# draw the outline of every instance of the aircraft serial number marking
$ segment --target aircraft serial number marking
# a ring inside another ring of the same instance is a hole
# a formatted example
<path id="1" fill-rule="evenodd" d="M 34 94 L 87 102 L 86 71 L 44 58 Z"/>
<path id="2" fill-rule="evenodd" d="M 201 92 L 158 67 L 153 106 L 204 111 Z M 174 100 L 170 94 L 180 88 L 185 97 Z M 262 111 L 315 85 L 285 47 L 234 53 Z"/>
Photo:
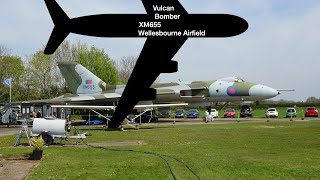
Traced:
<path id="1" fill-rule="evenodd" d="M 161 26 L 161 22 L 139 22 L 139 29 L 141 27 L 146 28 L 144 27 L 153 28 L 160 28 Z"/>
<path id="2" fill-rule="evenodd" d="M 83 85 L 83 89 L 95 89 L 95 86 L 93 85 Z"/>

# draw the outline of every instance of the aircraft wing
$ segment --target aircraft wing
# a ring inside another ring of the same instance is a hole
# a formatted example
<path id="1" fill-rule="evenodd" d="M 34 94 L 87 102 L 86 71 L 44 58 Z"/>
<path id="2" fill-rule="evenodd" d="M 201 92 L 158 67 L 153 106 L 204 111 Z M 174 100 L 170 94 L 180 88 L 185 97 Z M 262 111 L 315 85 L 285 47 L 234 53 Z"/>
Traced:
<path id="1" fill-rule="evenodd" d="M 296 91 L 293 89 L 275 89 L 280 92 L 283 91 Z"/>
<path id="2" fill-rule="evenodd" d="M 161 3 L 164 6 L 170 7 L 174 7 L 174 11 L 179 13 L 176 14 L 188 14 L 186 10 L 184 8 L 180 3 L 178 0 L 162 0 Z M 155 12 L 154 7 L 157 3 L 160 0 L 142 0 L 142 2 L 148 14 L 153 14 Z"/>
<path id="3" fill-rule="evenodd" d="M 119 101 L 118 105 L 109 125 L 110 128 L 117 128 L 132 110 L 138 101 L 147 100 L 154 100 L 156 97 L 156 89 L 149 88 L 156 79 L 161 73 L 170 73 L 177 72 L 178 65 L 176 61 L 172 61 L 172 59 L 177 52 L 185 42 L 187 39 L 187 37 L 148 37 L 146 41 L 138 59 L 127 84 Z"/>
<path id="4" fill-rule="evenodd" d="M 77 104 L 96 105 L 100 105 L 113 104 L 113 102 L 117 102 L 120 98 L 122 94 L 114 93 L 105 93 L 101 94 L 78 94 L 80 95 L 72 94 L 67 94 L 54 98 L 51 99 L 35 100 L 26 101 L 14 102 L 11 104 L 31 105 L 48 104 L 52 104 L 56 105 L 61 104 L 67 104 L 65 103 L 72 104 Z"/>
<path id="5" fill-rule="evenodd" d="M 51 105 L 51 107 L 56 108 L 66 108 L 83 109 L 114 109 L 117 107 L 115 106 L 99 106 L 81 105 Z M 136 108 L 152 108 L 167 107 L 182 106 L 186 106 L 189 104 L 187 103 L 179 103 L 175 104 L 157 104 L 143 105 L 139 105 L 133 106 Z"/>

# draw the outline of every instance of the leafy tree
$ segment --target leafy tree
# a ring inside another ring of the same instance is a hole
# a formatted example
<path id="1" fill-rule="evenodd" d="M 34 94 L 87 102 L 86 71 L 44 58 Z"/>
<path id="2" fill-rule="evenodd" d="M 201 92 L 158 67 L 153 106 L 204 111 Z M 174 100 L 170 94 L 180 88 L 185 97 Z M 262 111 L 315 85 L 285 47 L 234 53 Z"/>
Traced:
<path id="1" fill-rule="evenodd" d="M 82 43 L 79 41 L 75 44 L 70 44 L 70 42 L 68 41 L 64 41 L 55 52 L 54 54 L 50 56 L 52 61 L 53 61 L 54 66 L 52 66 L 51 73 L 53 74 L 51 75 L 55 77 L 55 85 L 57 86 L 50 88 L 54 90 L 54 94 L 58 95 L 70 92 L 67 87 L 67 85 L 64 78 L 60 72 L 58 66 L 56 66 L 58 62 L 66 62 L 75 61 L 79 62 L 79 51 L 84 51 L 88 50 L 88 48 L 86 44 Z"/>
<path id="2" fill-rule="evenodd" d="M 75 61 L 80 62 L 83 66 L 87 68 L 107 83 L 112 84 L 116 84 L 118 80 L 117 72 L 113 62 L 103 50 L 93 47 L 90 48 L 85 44 L 78 42 L 77 44 L 71 45 L 68 41 L 64 41 L 59 47 L 53 55 L 44 55 L 42 50 L 37 52 L 29 58 L 29 60 L 26 65 L 27 67 L 27 71 L 24 75 L 24 84 L 25 88 L 26 98 L 31 99 L 39 99 L 50 98 L 58 96 L 67 92 L 69 92 L 66 85 L 65 80 L 61 74 L 56 62 L 62 62 Z"/>
<path id="3" fill-rule="evenodd" d="M 75 44 L 71 44 L 67 41 L 64 41 L 59 47 L 53 55 L 44 55 L 43 50 L 39 50 L 28 58 L 24 64 L 20 57 L 8 55 L 8 49 L 0 45 L 0 80 L 2 81 L 6 78 L 12 78 L 12 101 L 42 99 L 55 97 L 68 92 L 65 81 L 60 72 L 57 65 L 57 62 L 75 61 L 79 62 L 107 83 L 112 84 L 116 84 L 118 81 L 118 75 L 114 63 L 103 50 L 93 47 L 89 47 L 85 44 L 80 42 L 80 41 Z M 9 102 L 9 88 L 1 82 L 0 87 L 0 102 Z"/>
<path id="4" fill-rule="evenodd" d="M 103 49 L 99 49 L 93 46 L 89 49 L 91 50 L 84 49 L 80 49 L 79 52 L 79 60 L 80 64 L 81 64 L 100 78 L 108 84 L 115 85 L 118 81 L 118 76 L 117 71 L 114 65 L 114 63 L 109 57 L 107 53 L 105 53 Z"/>
<path id="5" fill-rule="evenodd" d="M 20 57 L 16 56 L 6 55 L 1 55 L 0 58 L 0 78 L 1 82 L 0 89 L 0 102 L 9 102 L 9 95 L 10 97 L 9 91 L 9 87 L 4 85 L 3 83 L 4 79 L 11 78 L 12 94 L 12 101 L 20 100 L 22 95 L 18 93 L 21 87 L 21 77 L 23 76 L 24 72 L 24 67 L 23 62 Z"/>
<path id="6" fill-rule="evenodd" d="M 42 50 L 36 53 L 32 56 L 30 61 L 28 63 L 28 69 L 29 75 L 28 73 L 26 77 L 30 86 L 32 86 L 33 92 L 35 94 L 42 99 L 51 97 L 51 86 L 54 85 L 54 78 L 52 75 L 51 70 L 54 65 L 49 55 L 45 55 Z"/>
<path id="7" fill-rule="evenodd" d="M 319 103 L 320 101 L 320 99 L 318 99 L 315 97 L 308 97 L 306 101 L 308 103 Z"/>
<path id="8" fill-rule="evenodd" d="M 93 47 L 90 48 L 88 45 L 79 41 L 74 44 L 70 44 L 69 41 L 64 41 L 59 47 L 56 51 L 51 57 L 55 65 L 58 62 L 65 62 L 76 61 L 81 63 L 82 65 L 90 70 L 107 83 L 111 84 L 115 84 L 118 80 L 118 76 L 115 70 L 114 63 L 103 50 Z M 56 77 L 56 82 L 59 88 L 64 90 L 62 92 L 68 92 L 66 83 L 57 66 L 54 66 L 52 70 Z"/>

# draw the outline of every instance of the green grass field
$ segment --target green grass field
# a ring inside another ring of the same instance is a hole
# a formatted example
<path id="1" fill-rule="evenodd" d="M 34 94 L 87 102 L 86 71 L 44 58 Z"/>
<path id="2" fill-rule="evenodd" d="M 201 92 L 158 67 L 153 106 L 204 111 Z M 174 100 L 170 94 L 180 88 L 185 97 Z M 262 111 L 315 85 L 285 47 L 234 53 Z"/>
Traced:
<path id="1" fill-rule="evenodd" d="M 289 122 L 249 123 L 226 124 L 176 125 L 143 126 L 138 130 L 129 129 L 125 131 L 104 131 L 100 129 L 82 129 L 82 131 L 89 132 L 93 135 L 86 138 L 85 142 L 98 142 L 143 141 L 143 145 L 111 147 L 117 149 L 130 149 L 143 151 L 154 152 L 175 157 L 188 165 L 203 179 L 320 179 L 320 121 Z M 87 147 L 64 147 L 50 146 L 44 149 L 44 156 L 40 164 L 33 172 L 29 179 L 173 179 L 165 163 L 161 158 L 147 154 L 131 152 L 112 151 Z M 15 140 L 15 136 L 0 137 L 0 156 L 4 157 L 11 156 L 19 156 L 31 153 L 32 147 L 11 147 Z M 170 158 L 166 157 L 178 179 L 197 179 L 183 165 Z"/>

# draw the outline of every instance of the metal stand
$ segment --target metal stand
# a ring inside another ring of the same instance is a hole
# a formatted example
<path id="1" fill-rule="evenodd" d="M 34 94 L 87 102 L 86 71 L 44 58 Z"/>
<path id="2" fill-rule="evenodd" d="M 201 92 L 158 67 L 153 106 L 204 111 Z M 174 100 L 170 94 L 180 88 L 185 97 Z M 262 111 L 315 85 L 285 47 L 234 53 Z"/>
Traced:
<path id="1" fill-rule="evenodd" d="M 23 137 L 23 133 L 25 132 L 30 146 L 32 146 L 30 141 L 30 137 L 28 128 L 27 121 L 28 120 L 24 119 L 19 121 L 23 123 L 22 124 L 19 134 L 17 135 L 17 139 L 15 145 L 13 146 L 18 146 L 20 143 L 21 138 Z"/>
<path id="2" fill-rule="evenodd" d="M 106 125 L 108 128 L 108 122 L 112 120 L 107 117 L 96 111 L 92 109 L 89 109 L 92 111 L 104 118 L 106 119 Z M 90 123 L 90 110 L 89 112 L 89 125 Z"/>
<path id="3" fill-rule="evenodd" d="M 138 125 L 137 125 L 135 120 L 138 118 L 140 118 L 140 120 L 139 125 L 143 124 L 141 122 L 141 116 L 149 111 L 153 112 L 151 111 L 154 109 L 150 108 L 145 109 L 144 111 L 137 115 L 135 115 L 135 117 L 131 119 L 127 117 L 126 119 L 128 119 L 128 123 L 125 124 L 128 125 L 136 129 L 138 129 Z M 151 113 L 151 118 L 149 119 L 149 123 L 150 123 L 152 116 L 152 115 Z M 123 125 L 126 123 L 121 124 Z M 135 125 L 132 125 L 133 124 Z"/>

